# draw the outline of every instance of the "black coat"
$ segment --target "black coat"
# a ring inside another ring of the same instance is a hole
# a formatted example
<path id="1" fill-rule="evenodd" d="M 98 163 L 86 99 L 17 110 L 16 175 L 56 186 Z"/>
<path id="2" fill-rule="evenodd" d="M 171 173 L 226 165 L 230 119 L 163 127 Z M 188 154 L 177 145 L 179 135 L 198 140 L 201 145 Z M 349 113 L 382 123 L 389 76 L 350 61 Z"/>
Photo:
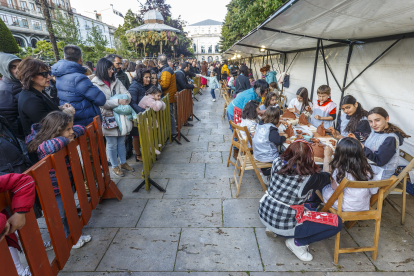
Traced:
<path id="1" fill-rule="evenodd" d="M 180 69 L 175 72 L 176 80 L 177 91 L 181 91 L 185 89 L 193 89 L 194 87 L 194 85 L 188 83 L 185 72 L 184 72 Z"/>
<path id="2" fill-rule="evenodd" d="M 18 98 L 22 89 L 22 84 L 18 81 L 13 81 L 6 77 L 2 77 L 4 78 L 0 82 L 0 116 L 3 116 L 8 121 L 9 127 L 13 134 L 17 136 L 20 134 L 18 130 L 19 128 L 19 124 L 18 115 L 19 117 L 18 108 Z"/>
<path id="3" fill-rule="evenodd" d="M 249 89 L 251 88 L 251 84 L 250 83 L 249 78 L 241 74 L 236 78 L 234 86 L 235 86 L 235 90 L 237 94 L 244 91 Z"/>
<path id="4" fill-rule="evenodd" d="M 131 95 L 131 100 L 130 105 L 134 110 L 137 114 L 146 110 L 142 108 L 138 106 L 138 105 L 141 100 L 145 95 L 146 91 L 151 87 L 151 84 L 147 86 L 144 86 L 140 83 L 135 80 L 133 80 L 131 85 L 128 91 Z"/>
<path id="5" fill-rule="evenodd" d="M 18 107 L 20 119 L 23 127 L 23 131 L 25 136 L 29 135 L 31 132 L 31 128 L 32 124 L 38 123 L 51 112 L 60 110 L 59 108 L 53 101 L 46 93 L 42 93 L 31 87 L 30 91 L 23 89 L 20 94 L 18 103 Z"/>
<path id="6" fill-rule="evenodd" d="M 220 67 L 216 66 L 215 68 L 214 66 L 213 72 L 217 73 L 216 74 L 216 77 L 220 82 L 221 78 L 221 72 Z"/>
<path id="7" fill-rule="evenodd" d="M 117 72 L 116 77 L 125 87 L 128 90 L 131 84 L 127 75 L 124 71 L 121 70 Z"/>

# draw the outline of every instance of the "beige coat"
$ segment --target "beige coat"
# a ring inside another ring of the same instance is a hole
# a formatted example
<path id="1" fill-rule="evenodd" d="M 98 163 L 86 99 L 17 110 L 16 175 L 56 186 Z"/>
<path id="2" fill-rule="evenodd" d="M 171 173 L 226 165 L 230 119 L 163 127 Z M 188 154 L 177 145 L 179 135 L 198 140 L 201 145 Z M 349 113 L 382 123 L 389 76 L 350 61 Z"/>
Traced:
<path id="1" fill-rule="evenodd" d="M 104 106 L 100 106 L 101 114 L 105 116 L 113 116 L 112 110 L 119 105 L 118 100 L 108 100 L 114 95 L 111 91 L 115 91 L 117 95 L 118 94 L 127 94 L 129 98 L 128 103 L 129 104 L 131 100 L 131 95 L 121 82 L 117 79 L 112 83 L 110 88 L 101 80 L 97 77 L 92 78 L 92 83 L 100 89 L 105 95 L 107 100 Z M 112 129 L 103 129 L 103 136 L 121 136 L 118 128 Z"/>

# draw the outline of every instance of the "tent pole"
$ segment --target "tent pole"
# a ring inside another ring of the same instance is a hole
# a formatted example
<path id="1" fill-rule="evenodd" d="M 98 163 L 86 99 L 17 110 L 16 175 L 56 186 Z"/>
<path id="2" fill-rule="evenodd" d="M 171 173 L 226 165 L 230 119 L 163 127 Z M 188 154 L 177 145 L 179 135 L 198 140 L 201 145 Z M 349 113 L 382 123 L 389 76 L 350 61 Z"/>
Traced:
<path id="1" fill-rule="evenodd" d="M 266 64 L 268 64 L 269 56 L 269 49 L 267 52 Z"/>
<path id="2" fill-rule="evenodd" d="M 264 56 L 263 54 L 262 66 L 263 68 L 264 64 L 265 54 Z"/>
<path id="3" fill-rule="evenodd" d="M 396 41 L 391 45 L 383 52 L 372 62 L 362 71 L 347 85 L 345 87 L 345 84 L 343 90 L 345 91 L 358 77 L 370 67 L 378 60 L 388 51 L 396 44 L 402 39 L 406 36 L 404 36 L 402 37 Z"/>
<path id="4" fill-rule="evenodd" d="M 310 99 L 312 102 L 313 98 L 314 90 L 316 74 L 317 66 L 319 51 L 320 39 L 318 39 L 317 44 L 316 52 L 315 57 L 314 69 L 313 74 L 312 86 L 311 91 L 311 95 Z"/>
<path id="5" fill-rule="evenodd" d="M 251 68 L 252 64 L 252 54 L 251 57 L 249 59 L 249 65 L 250 65 L 249 67 L 251 70 L 252 66 Z"/>
<path id="6" fill-rule="evenodd" d="M 284 54 L 284 67 L 282 68 L 284 68 L 283 72 L 285 72 L 286 65 L 287 59 L 287 54 Z"/>
<path id="7" fill-rule="evenodd" d="M 347 76 L 349 68 L 350 61 L 352 56 L 353 48 L 353 44 L 352 42 L 349 46 L 348 56 L 347 58 L 347 62 L 345 70 L 344 80 L 343 82 L 343 86 L 341 90 L 341 98 L 339 104 L 340 105 L 344 96 L 344 94 L 346 83 Z M 339 105 L 339 110 L 337 120 L 341 117 L 341 110 Z"/>
<path id="8" fill-rule="evenodd" d="M 329 86 L 329 82 L 328 77 L 326 64 L 324 50 L 323 43 L 324 42 L 320 41 L 321 48 L 322 58 L 323 56 L 324 66 L 325 72 L 327 85 Z"/>

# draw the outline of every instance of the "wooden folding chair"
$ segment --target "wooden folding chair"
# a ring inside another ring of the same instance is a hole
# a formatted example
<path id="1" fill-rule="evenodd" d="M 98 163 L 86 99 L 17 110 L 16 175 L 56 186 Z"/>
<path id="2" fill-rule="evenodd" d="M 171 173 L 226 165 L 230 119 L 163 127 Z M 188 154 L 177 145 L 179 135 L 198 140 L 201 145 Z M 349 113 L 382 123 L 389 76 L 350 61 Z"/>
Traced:
<path id="1" fill-rule="evenodd" d="M 226 93 L 223 94 L 224 102 L 224 106 L 223 110 L 222 119 L 223 120 L 226 114 L 226 110 L 231 101 L 229 95 Z"/>
<path id="2" fill-rule="evenodd" d="M 280 109 L 281 107 L 282 112 L 285 112 L 286 106 L 285 108 L 286 99 L 286 95 L 281 95 L 280 97 L 279 104 L 278 102 Z"/>
<path id="3" fill-rule="evenodd" d="M 237 136 L 236 131 L 235 132 L 236 127 L 240 127 L 235 124 L 234 124 L 232 120 L 229 120 L 230 124 L 231 125 L 233 130 L 233 134 L 232 136 L 230 148 L 228 160 L 227 165 L 228 168 L 230 163 L 234 166 L 236 166 L 236 164 L 231 160 L 232 150 L 233 152 L 233 147 L 236 147 L 239 151 L 239 152 L 243 150 L 241 147 L 239 140 L 237 140 Z M 250 138 L 250 143 L 251 141 L 251 136 Z"/>
<path id="4" fill-rule="evenodd" d="M 246 170 L 254 170 L 259 181 L 264 191 L 268 190 L 264 183 L 259 171 L 259 168 L 271 168 L 273 163 L 263 163 L 255 160 L 252 154 L 253 149 L 252 148 L 252 142 L 249 131 L 246 126 L 242 127 L 238 126 L 239 125 L 234 125 L 234 129 L 236 133 L 238 141 L 240 141 L 241 150 L 240 150 L 236 161 L 234 174 L 232 183 L 235 183 L 237 188 L 236 197 L 238 197 L 244 172 Z M 242 130 L 246 135 L 246 137 L 250 144 L 246 143 L 248 142 L 242 138 L 241 134 Z M 239 182 L 237 179 L 237 173 L 240 177 Z M 240 166 L 237 165 L 240 164 Z"/>
<path id="5" fill-rule="evenodd" d="M 338 264 L 338 257 L 340 253 L 348 253 L 373 251 L 372 258 L 375 261 L 377 257 L 378 246 L 380 227 L 383 202 L 386 191 L 390 189 L 397 180 L 397 177 L 393 176 L 389 179 L 374 181 L 352 181 L 345 178 L 343 179 L 330 198 L 320 212 L 330 212 L 338 215 L 343 220 L 341 221 L 355 222 L 359 220 L 375 220 L 374 245 L 369 247 L 347 248 L 339 248 L 340 238 L 340 232 L 336 234 L 334 253 L 334 263 Z M 370 207 L 370 210 L 366 211 L 346 212 L 342 212 L 343 198 L 343 192 L 345 188 L 379 188 L 378 193 L 371 197 L 371 202 L 376 199 L 376 208 Z M 336 200 L 338 200 L 338 208 L 337 210 L 332 207 Z M 315 191 L 319 197 L 323 202 L 323 197 L 320 191 Z"/>
<path id="6" fill-rule="evenodd" d="M 402 150 L 400 150 L 400 156 L 404 159 L 410 163 L 405 167 L 405 168 L 398 176 L 399 182 L 398 180 L 397 184 L 395 188 L 393 188 L 392 192 L 397 192 L 402 194 L 401 215 L 401 224 L 405 224 L 406 196 L 407 194 L 406 189 L 407 185 L 408 173 L 414 166 L 414 160 L 413 156 Z M 390 200 L 386 199 L 386 200 L 392 207 L 398 211 L 399 211 L 397 207 Z"/>

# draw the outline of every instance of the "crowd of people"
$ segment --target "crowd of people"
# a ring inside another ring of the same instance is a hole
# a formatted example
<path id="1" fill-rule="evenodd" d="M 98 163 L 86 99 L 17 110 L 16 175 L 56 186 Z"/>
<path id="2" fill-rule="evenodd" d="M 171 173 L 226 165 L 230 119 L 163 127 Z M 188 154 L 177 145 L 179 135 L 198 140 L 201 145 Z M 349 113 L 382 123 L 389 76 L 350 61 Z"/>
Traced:
<path id="1" fill-rule="evenodd" d="M 134 149 L 137 163 L 142 161 L 138 130 L 131 120 L 124 120 L 129 115 L 135 115 L 149 108 L 159 111 L 167 108 L 161 97 L 168 95 L 170 104 L 172 136 L 177 136 L 176 119 L 176 92 L 185 89 L 192 89 L 196 87 L 191 79 L 199 72 L 199 64 L 195 59 L 173 64 L 165 55 L 160 55 L 157 60 L 129 61 L 116 54 L 111 54 L 100 59 L 95 66 L 92 62 L 83 60 L 81 48 L 74 45 L 67 45 L 64 49 L 64 58 L 51 66 L 43 61 L 29 57 L 22 60 L 13 54 L 0 53 L 0 149 L 2 153 L 0 157 L 0 191 L 10 190 L 14 194 L 12 203 L 14 215 L 10 217 L 6 209 L 0 215 L 0 240 L 6 237 L 15 265 L 19 275 L 31 275 L 28 267 L 22 267 L 17 253 L 20 249 L 15 231 L 24 225 L 24 214 L 33 207 L 38 218 L 42 216 L 39 202 L 35 202 L 35 192 L 33 178 L 20 174 L 45 156 L 58 152 L 74 139 L 85 133 L 87 125 L 93 122 L 96 116 L 101 116 L 102 126 L 110 165 L 114 174 L 124 177 L 124 171 L 134 171 L 127 161 L 128 154 Z M 70 232 L 55 171 L 51 169 L 50 175 L 65 234 L 68 236 Z M 92 239 L 90 235 L 82 235 L 78 242 L 73 248 L 79 248 Z M 75 189 L 69 160 L 65 163 L 71 178 L 73 193 Z M 45 241 L 45 248 L 51 249 L 50 241 Z M 128 139 L 131 140 L 131 149 L 127 149 Z"/>
<path id="2" fill-rule="evenodd" d="M 36 209 L 33 178 L 20 174 L 47 155 L 57 152 L 77 137 L 85 133 L 85 128 L 97 115 L 101 116 L 108 158 L 114 174 L 124 177 L 124 171 L 134 170 L 127 162 L 129 152 L 134 149 L 136 162 L 142 161 L 138 130 L 131 121 L 123 120 L 122 116 L 133 115 L 152 107 L 156 111 L 166 109 L 162 96 L 169 96 L 172 135 L 177 136 L 176 117 L 176 92 L 185 89 L 197 88 L 192 79 L 197 76 L 202 79 L 202 88 L 210 89 L 212 100 L 216 101 L 215 91 L 223 82 L 234 97 L 227 108 L 227 118 L 248 128 L 253 143 L 252 147 L 255 159 L 261 162 L 272 163 L 272 168 L 260 171 L 268 186 L 268 190 L 260 201 L 259 215 L 269 235 L 286 237 L 286 246 L 302 261 L 309 261 L 313 258 L 308 249 L 308 244 L 331 237 L 342 229 L 342 221 L 333 215 L 329 224 L 316 220 L 298 221 L 297 212 L 308 210 L 316 211 L 319 203 L 314 191 L 321 190 L 325 200 L 329 198 L 343 178 L 362 181 L 389 178 L 397 168 L 399 148 L 408 135 L 391 123 L 387 111 L 379 106 L 366 111 L 352 95 L 346 95 L 338 105 L 343 113 L 334 125 L 339 107 L 331 100 L 331 88 L 327 85 L 321 85 L 317 91 L 317 98 L 312 102 L 305 87 L 301 87 L 286 109 L 297 115 L 305 115 L 309 123 L 316 127 L 322 124 L 339 140 L 334 155 L 330 147 L 326 147 L 323 168 L 315 164 L 311 145 L 305 140 L 296 140 L 281 151 L 282 146 L 290 143 L 282 133 L 289 125 L 280 119 L 283 111 L 278 104 L 281 97 L 281 81 L 268 65 L 260 69 L 262 78 L 255 80 L 251 69 L 244 64 L 221 62 L 214 63 L 189 59 L 180 63 L 169 61 L 165 55 L 160 55 L 157 60 L 129 61 L 114 53 L 102 58 L 95 64 L 83 60 L 81 48 L 68 44 L 64 49 L 64 59 L 51 66 L 42 61 L 28 57 L 22 60 L 11 54 L 0 53 L 0 151 L 0 191 L 10 190 L 14 194 L 12 203 L 14 214 L 11 218 L 5 209 L 0 216 L 0 240 L 6 236 L 19 275 L 30 275 L 30 270 L 21 266 L 17 252 L 19 248 L 15 231 L 24 225 L 24 213 L 34 206 L 36 215 L 40 217 L 42 212 Z M 355 211 L 369 209 L 369 198 L 376 190 L 355 191 L 351 189 L 344 192 L 344 209 Z M 54 169 L 49 171 L 66 237 L 70 232 Z M 82 235 L 74 248 L 79 248 L 91 240 L 92 236 Z M 235 147 L 233 155 L 236 159 L 239 153 Z M 131 139 L 131 150 L 125 147 Z M 66 161 L 67 169 L 71 172 L 70 163 Z M 369 164 L 368 159 L 375 162 L 376 166 Z"/>

